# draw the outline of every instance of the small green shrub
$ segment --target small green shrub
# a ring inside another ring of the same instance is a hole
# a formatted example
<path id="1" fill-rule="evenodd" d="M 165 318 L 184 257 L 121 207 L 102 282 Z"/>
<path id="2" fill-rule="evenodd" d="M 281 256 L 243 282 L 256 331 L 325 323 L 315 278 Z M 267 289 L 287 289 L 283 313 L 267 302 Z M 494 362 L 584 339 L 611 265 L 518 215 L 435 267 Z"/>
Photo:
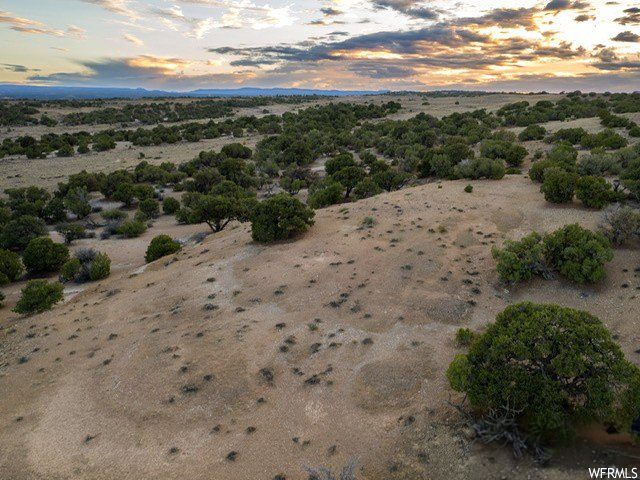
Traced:
<path id="1" fill-rule="evenodd" d="M 66 224 L 61 224 L 56 227 L 56 231 L 63 237 L 65 242 L 67 245 L 71 244 L 74 240 L 85 238 L 86 235 L 86 231 L 85 227 L 79 224 L 71 223 Z"/>
<path id="2" fill-rule="evenodd" d="M 473 186 L 471 185 L 467 185 L 464 189 L 465 192 L 468 193 L 472 193 L 473 191 Z"/>
<path id="3" fill-rule="evenodd" d="M 160 258 L 177 252 L 181 250 L 181 246 L 179 242 L 175 241 L 168 235 L 158 235 L 152 239 L 146 251 L 145 260 L 148 263 L 152 262 Z"/>
<path id="4" fill-rule="evenodd" d="M 460 347 L 465 347 L 471 345 L 475 337 L 475 335 L 470 329 L 466 328 L 461 328 L 457 330 L 455 338 L 456 344 Z"/>
<path id="5" fill-rule="evenodd" d="M 148 218 L 155 218 L 159 216 L 159 209 L 160 205 L 159 205 L 158 201 L 152 198 L 146 198 L 139 203 L 138 207 L 140 212 L 144 213 Z"/>
<path id="6" fill-rule="evenodd" d="M 124 221 L 119 227 L 117 231 L 120 235 L 122 235 L 126 238 L 133 238 L 138 237 L 144 233 L 147 229 L 146 223 L 133 219 L 135 220 Z"/>
<path id="7" fill-rule="evenodd" d="M 259 203 L 255 208 L 251 219 L 252 227 L 252 237 L 255 241 L 263 243 L 289 239 L 307 230 L 313 223 L 314 214 L 313 210 L 303 203 L 289 195 L 281 193 Z"/>
<path id="8" fill-rule="evenodd" d="M 376 225 L 377 221 L 374 217 L 368 216 L 363 219 L 361 223 L 361 227 L 364 228 L 371 228 Z"/>
<path id="9" fill-rule="evenodd" d="M 74 257 L 67 261 L 62 267 L 60 271 L 60 277 L 62 281 L 66 282 L 75 280 L 79 275 L 82 267 L 82 263 L 78 258 Z"/>
<path id="10" fill-rule="evenodd" d="M 91 281 L 95 281 L 100 280 L 106 278 L 110 275 L 110 271 L 111 261 L 107 254 L 103 253 L 98 253 L 92 263 L 89 272 L 89 276 Z"/>
<path id="11" fill-rule="evenodd" d="M 62 266 L 69 258 L 69 250 L 65 245 L 56 243 L 49 237 L 39 237 L 31 240 L 28 245 L 23 254 L 23 262 L 27 271 L 32 274 L 41 274 L 59 271 Z"/>
<path id="12" fill-rule="evenodd" d="M 383 191 L 378 185 L 371 177 L 366 177 L 356 184 L 353 190 L 352 195 L 355 200 L 359 200 L 371 197 L 379 194 Z"/>
<path id="13" fill-rule="evenodd" d="M 502 281 L 509 283 L 514 284 L 531 279 L 535 275 L 541 273 L 545 270 L 545 266 L 544 253 L 542 241 L 542 236 L 535 232 L 533 232 L 519 241 L 515 241 L 507 240 L 502 249 L 495 247 L 492 250 L 492 256 L 496 260 L 498 273 Z"/>
<path id="14" fill-rule="evenodd" d="M 117 209 L 103 211 L 102 210 L 101 215 L 105 220 L 114 220 L 116 221 L 123 220 L 127 217 L 127 213 L 121 210 Z"/>
<path id="15" fill-rule="evenodd" d="M 0 249 L 0 285 L 4 285 L 8 283 L 16 281 L 21 276 L 24 271 L 24 268 L 19 255 L 8 250 Z"/>
<path id="16" fill-rule="evenodd" d="M 545 136 L 547 132 L 543 126 L 534 124 L 528 126 L 518 135 L 518 139 L 521 141 L 542 140 Z"/>
<path id="17" fill-rule="evenodd" d="M 62 300 L 63 296 L 63 287 L 61 283 L 55 282 L 50 283 L 45 280 L 30 280 L 22 290 L 21 297 L 17 303 L 13 311 L 20 314 L 24 314 L 39 313 L 49 309 L 55 304 Z"/>
<path id="18" fill-rule="evenodd" d="M 163 201 L 162 206 L 163 212 L 168 215 L 174 215 L 180 208 L 180 203 L 177 199 L 170 197 L 166 197 Z"/>
<path id="19" fill-rule="evenodd" d="M 311 188 L 307 202 L 310 207 L 314 209 L 324 208 L 341 202 L 344 197 L 344 193 L 345 189 L 342 184 L 330 180 L 328 180 Z"/>
<path id="20" fill-rule="evenodd" d="M 3 308 L 4 306 L 4 301 L 6 297 L 5 296 L 3 292 L 0 292 L 0 308 Z"/>

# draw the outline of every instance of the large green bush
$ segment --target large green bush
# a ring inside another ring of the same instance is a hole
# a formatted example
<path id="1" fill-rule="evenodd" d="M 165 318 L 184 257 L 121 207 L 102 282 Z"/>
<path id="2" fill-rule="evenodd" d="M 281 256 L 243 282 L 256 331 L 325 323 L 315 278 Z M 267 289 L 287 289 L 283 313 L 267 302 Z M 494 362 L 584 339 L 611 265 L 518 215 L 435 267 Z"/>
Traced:
<path id="1" fill-rule="evenodd" d="M 535 161 L 529 170 L 528 174 L 531 180 L 538 183 L 542 183 L 544 180 L 545 171 L 550 168 L 557 167 L 559 166 L 553 161 L 549 159 L 544 159 Z"/>
<path id="2" fill-rule="evenodd" d="M 600 176 L 583 176 L 578 179 L 576 183 L 575 193 L 577 198 L 587 207 L 601 209 L 610 203 L 615 200 L 615 194 L 611 184 L 604 178 Z"/>
<path id="3" fill-rule="evenodd" d="M 289 195 L 281 193 L 259 203 L 254 210 L 252 217 L 252 238 L 256 241 L 265 243 L 289 239 L 307 230 L 313 223 L 314 211 L 303 203 Z"/>
<path id="4" fill-rule="evenodd" d="M 349 197 L 353 189 L 359 182 L 365 178 L 366 174 L 365 170 L 359 166 L 349 166 L 338 171 L 332 175 L 333 179 L 344 187 L 345 191 L 345 198 Z"/>
<path id="5" fill-rule="evenodd" d="M 621 350 L 599 319 L 588 313 L 558 306 L 523 303 L 509 307 L 497 316 L 496 322 L 488 327 L 485 333 L 473 339 L 468 354 L 457 355 L 446 373 L 452 389 L 465 393 L 473 408 L 479 416 L 509 408 L 519 426 L 537 442 L 562 443 L 572 439 L 575 426 L 593 423 L 612 423 L 622 431 L 631 431 L 633 419 L 640 418 L 640 370 L 625 359 Z"/>
<path id="6" fill-rule="evenodd" d="M 181 246 L 179 242 L 175 241 L 168 235 L 158 235 L 152 239 L 146 251 L 145 260 L 148 263 L 152 262 L 160 258 L 177 252 L 181 250 Z"/>
<path id="7" fill-rule="evenodd" d="M 492 254 L 497 263 L 497 270 L 501 279 L 506 282 L 514 284 L 531 279 L 535 275 L 543 272 L 545 268 L 544 252 L 542 242 L 542 236 L 535 232 L 533 232 L 519 241 L 515 241 L 507 240 L 502 250 L 496 247 L 492 248 Z"/>
<path id="8" fill-rule="evenodd" d="M 65 245 L 56 243 L 49 237 L 40 237 L 31 240 L 23 253 L 23 262 L 27 271 L 32 274 L 44 274 L 58 271 L 69 258 L 69 250 Z"/>
<path id="9" fill-rule="evenodd" d="M 356 163 L 351 153 L 343 153 L 329 159 L 325 162 L 325 171 L 327 175 L 332 175 L 343 169 L 347 167 L 356 166 Z"/>
<path id="10" fill-rule="evenodd" d="M 0 248 L 17 251 L 24 250 L 32 239 L 42 236 L 47 235 L 47 230 L 45 226 L 44 221 L 36 217 L 28 215 L 24 215 L 8 222 L 2 229 L 0 233 Z"/>
<path id="11" fill-rule="evenodd" d="M 22 290 L 21 296 L 14 309 L 15 313 L 24 314 L 38 313 L 50 309 L 56 303 L 62 300 L 63 296 L 63 287 L 61 283 L 55 282 L 50 283 L 45 280 L 30 280 Z"/>
<path id="12" fill-rule="evenodd" d="M 544 195 L 546 201 L 553 203 L 564 203 L 571 202 L 573 198 L 576 182 L 576 175 L 556 167 L 546 168 L 544 172 L 544 180 L 540 190 Z"/>
<path id="13" fill-rule="evenodd" d="M 79 219 L 84 218 L 91 213 L 91 207 L 89 203 L 89 198 L 88 193 L 84 187 L 79 187 L 71 190 L 67 193 L 64 199 L 64 203 L 65 207 L 79 218 Z"/>
<path id="14" fill-rule="evenodd" d="M 23 273 L 24 269 L 19 255 L 8 250 L 0 249 L 0 285 L 4 285 L 8 283 L 16 281 Z"/>
<path id="15" fill-rule="evenodd" d="M 608 240 L 604 235 L 583 228 L 576 224 L 572 224 L 561 228 L 552 233 L 542 236 L 534 232 L 519 241 L 506 241 L 502 249 L 494 247 L 492 253 L 497 263 L 497 270 L 502 280 L 513 284 L 530 279 L 535 275 L 549 276 L 551 272 L 556 271 L 570 280 L 577 283 L 598 282 L 605 276 L 604 264 L 613 259 L 613 253 Z"/>
<path id="16" fill-rule="evenodd" d="M 577 224 L 571 224 L 561 228 L 552 233 L 545 236 L 543 241 L 546 259 L 560 274 L 573 281 L 579 283 L 591 282 L 592 283 L 600 281 L 605 275 L 604 264 L 613 259 L 613 252 L 607 239 L 603 235 L 584 228 Z"/>

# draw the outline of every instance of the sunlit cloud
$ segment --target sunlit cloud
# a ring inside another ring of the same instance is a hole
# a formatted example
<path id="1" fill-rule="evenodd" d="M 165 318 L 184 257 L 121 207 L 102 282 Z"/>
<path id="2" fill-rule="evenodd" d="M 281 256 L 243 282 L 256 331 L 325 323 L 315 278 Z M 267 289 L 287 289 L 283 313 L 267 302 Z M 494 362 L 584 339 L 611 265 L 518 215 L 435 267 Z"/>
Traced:
<path id="1" fill-rule="evenodd" d="M 134 44 L 139 46 L 143 46 L 144 42 L 140 39 L 134 35 L 128 33 L 123 35 L 123 38 L 127 41 Z"/>
<path id="2" fill-rule="evenodd" d="M 570 79 L 600 87 L 607 81 L 621 89 L 639 74 L 640 50 L 640 8 L 624 2 L 604 4 L 579 0 L 496 0 L 488 3 L 465 0 L 307 0 L 295 2 L 252 0 L 75 0 L 95 13 L 89 24 L 86 16 L 69 14 L 70 25 L 61 25 L 41 11 L 34 19 L 17 5 L 13 13 L 0 12 L 0 35 L 26 34 L 61 38 L 61 45 L 49 48 L 70 52 L 47 65 L 33 63 L 43 71 L 33 72 L 29 60 L 13 54 L 0 71 L 29 83 L 140 86 L 183 89 L 225 86 L 297 86 L 319 88 L 365 89 L 496 88 L 521 82 L 522 89 L 557 85 Z M 133 46 L 145 47 L 145 56 L 132 55 Z M 83 39 L 72 44 L 67 39 Z"/>
<path id="3" fill-rule="evenodd" d="M 96 5 L 108 11 L 116 14 L 125 16 L 131 18 L 139 18 L 139 14 L 135 11 L 129 6 L 130 2 L 127 0 L 79 0 L 83 2 Z"/>

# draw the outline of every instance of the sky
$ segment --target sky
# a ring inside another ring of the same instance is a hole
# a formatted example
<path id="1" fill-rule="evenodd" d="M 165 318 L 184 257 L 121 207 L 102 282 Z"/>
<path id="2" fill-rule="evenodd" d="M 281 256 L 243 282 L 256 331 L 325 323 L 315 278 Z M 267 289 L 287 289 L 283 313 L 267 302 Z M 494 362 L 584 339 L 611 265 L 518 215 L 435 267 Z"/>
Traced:
<path id="1" fill-rule="evenodd" d="M 487 1 L 411 0 L 269 0 L 0 0 L 0 83 L 79 86 L 128 87 L 184 91 L 202 88 L 281 87 L 356 90 L 418 90 L 455 89 L 501 91 L 640 91 L 640 2 L 596 0 L 498 0 Z"/>

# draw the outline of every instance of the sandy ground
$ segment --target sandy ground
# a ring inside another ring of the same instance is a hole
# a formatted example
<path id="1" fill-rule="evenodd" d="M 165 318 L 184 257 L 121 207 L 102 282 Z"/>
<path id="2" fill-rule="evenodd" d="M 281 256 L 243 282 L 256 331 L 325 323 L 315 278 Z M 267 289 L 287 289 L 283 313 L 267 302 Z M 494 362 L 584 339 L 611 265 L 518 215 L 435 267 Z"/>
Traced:
<path id="1" fill-rule="evenodd" d="M 524 300 L 557 303 L 591 311 L 614 332 L 630 360 L 639 364 L 638 300 L 640 256 L 637 246 L 619 250 L 607 269 L 608 279 L 598 287 L 577 287 L 558 280 L 533 282 L 510 292 L 498 283 L 490 248 L 508 238 L 519 238 L 531 230 L 548 231 L 574 221 L 595 228 L 600 214 L 574 205 L 548 206 L 532 181 L 523 176 L 509 176 L 500 181 L 474 181 L 472 194 L 462 192 L 467 181 L 432 183 L 317 212 L 316 224 L 298 240 L 264 247 L 251 242 L 248 225 L 238 225 L 143 268 L 143 252 L 151 236 L 164 231 L 185 239 L 205 226 L 177 227 L 166 217 L 141 239 L 96 241 L 96 247 L 114 256 L 114 273 L 43 314 L 21 319 L 10 312 L 15 294 L 0 313 L 0 479 L 271 479 L 304 480 L 304 466 L 340 467 L 351 459 L 358 459 L 358 479 L 588 479 L 587 466 L 639 466 L 638 452 L 608 439 L 604 446 L 581 440 L 573 447 L 559 452 L 547 468 L 538 468 L 527 457 L 517 463 L 506 449 L 472 445 L 447 401 L 452 396 L 444 372 L 457 351 L 452 337 L 461 325 L 480 331 L 508 304 Z M 377 219 L 374 228 L 361 229 L 361 221 L 369 215 Z"/>

